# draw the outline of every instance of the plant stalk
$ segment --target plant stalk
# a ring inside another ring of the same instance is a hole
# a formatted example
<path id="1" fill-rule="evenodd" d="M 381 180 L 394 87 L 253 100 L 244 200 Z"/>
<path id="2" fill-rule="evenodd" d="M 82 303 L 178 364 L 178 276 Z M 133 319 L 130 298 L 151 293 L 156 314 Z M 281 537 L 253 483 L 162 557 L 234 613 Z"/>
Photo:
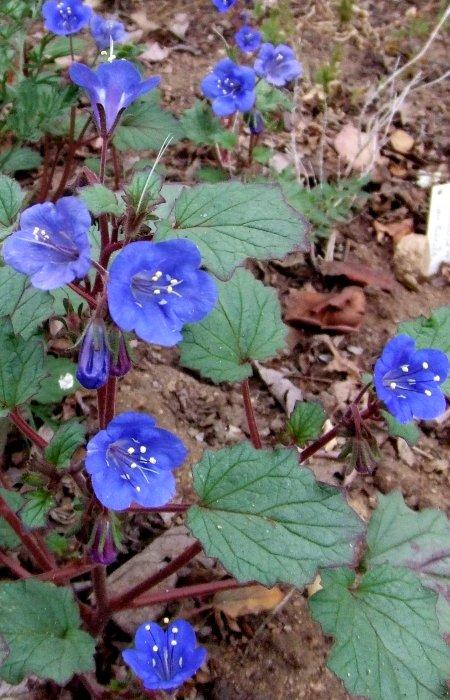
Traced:
<path id="1" fill-rule="evenodd" d="M 262 449 L 262 444 L 254 413 L 250 392 L 249 380 L 245 379 L 241 385 L 246 416 L 252 443 L 256 449 Z"/>

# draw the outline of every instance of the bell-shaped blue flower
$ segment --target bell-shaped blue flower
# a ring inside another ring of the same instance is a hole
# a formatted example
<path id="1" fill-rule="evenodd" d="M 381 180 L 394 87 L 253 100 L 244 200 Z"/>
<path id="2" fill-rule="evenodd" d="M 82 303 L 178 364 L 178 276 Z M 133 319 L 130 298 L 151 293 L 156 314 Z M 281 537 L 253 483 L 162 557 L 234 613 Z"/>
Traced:
<path id="1" fill-rule="evenodd" d="M 245 25 L 237 32 L 236 32 L 234 37 L 237 45 L 243 52 L 247 53 L 251 53 L 255 51 L 260 47 L 261 43 L 261 33 L 257 30 L 250 26 Z"/>
<path id="2" fill-rule="evenodd" d="M 91 101 L 93 113 L 100 131 L 102 133 L 102 121 L 98 107 L 100 105 L 105 116 L 105 122 L 106 135 L 112 132 L 122 112 L 145 93 L 157 87 L 160 81 L 160 77 L 153 77 L 142 81 L 139 71 L 131 62 L 124 60 L 113 60 L 101 64 L 95 71 L 82 63 L 75 63 L 70 66 L 69 73 L 72 81 L 87 92 Z"/>
<path id="3" fill-rule="evenodd" d="M 236 3 L 237 0 L 212 0 L 213 3 L 217 10 L 222 13 L 226 12 L 232 8 Z"/>
<path id="4" fill-rule="evenodd" d="M 87 389 L 98 389 L 105 385 L 109 377 L 111 360 L 111 355 L 107 343 L 105 327 L 102 319 L 94 319 L 89 325 L 84 335 L 80 353 L 79 353 L 76 377 L 80 384 Z"/>
<path id="5" fill-rule="evenodd" d="M 142 681 L 145 689 L 171 691 L 177 688 L 194 675 L 206 660 L 206 650 L 202 647 L 197 646 L 195 631 L 190 623 L 181 619 L 175 619 L 165 631 L 157 624 L 153 622 L 145 623 L 138 628 L 135 637 L 135 648 L 123 651 L 122 655 L 125 661 Z"/>
<path id="6" fill-rule="evenodd" d="M 245 113 L 252 109 L 256 98 L 255 88 L 256 76 L 252 68 L 237 65 L 228 57 L 218 62 L 211 73 L 204 78 L 201 84 L 201 90 L 204 96 L 211 100 L 214 113 L 220 117 L 230 116 L 237 111 Z"/>
<path id="7" fill-rule="evenodd" d="M 181 330 L 184 324 L 199 322 L 211 311 L 217 300 L 217 288 L 211 276 L 198 268 L 201 264 L 201 256 L 197 247 L 189 240 L 180 239 L 157 243 L 143 242 L 134 242 L 126 246 L 116 257 L 110 267 L 108 285 L 108 301 L 110 314 L 118 327 L 125 331 L 134 331 L 144 341 L 164 346 L 173 346 L 182 340 Z"/>
<path id="8" fill-rule="evenodd" d="M 430 420 L 439 416 L 445 411 L 446 401 L 440 386 L 448 376 L 450 364 L 446 354 L 436 349 L 416 349 L 414 339 L 406 335 L 399 335 L 387 343 L 380 358 L 376 363 L 374 371 L 374 383 L 378 398 L 384 402 L 389 412 L 401 423 L 408 423 L 414 418 L 426 420 Z"/>
<path id="9" fill-rule="evenodd" d="M 127 35 L 123 23 L 117 20 L 109 18 L 104 18 L 99 15 L 94 15 L 91 20 L 90 25 L 91 34 L 96 44 L 99 49 L 108 49 L 110 46 L 111 40 L 115 43 L 124 43 L 127 39 Z"/>
<path id="10" fill-rule="evenodd" d="M 19 229 L 6 240 L 3 246 L 3 256 L 6 263 L 19 272 L 30 276 L 32 285 L 43 290 L 55 289 L 86 275 L 91 265 L 91 255 L 88 235 L 91 219 L 88 209 L 82 201 L 74 197 L 63 197 L 55 204 L 48 202 L 35 205 L 25 210 L 21 215 Z"/>
<path id="11" fill-rule="evenodd" d="M 280 87 L 297 78 L 301 77 L 303 70 L 302 66 L 296 58 L 293 49 L 285 45 L 274 46 L 273 44 L 267 43 L 262 45 L 254 64 L 254 69 L 257 75 L 263 78 L 269 83 L 275 86 Z"/>
<path id="12" fill-rule="evenodd" d="M 175 490 L 175 481 L 172 470 L 180 466 L 186 457 L 187 451 L 180 439 L 168 431 L 157 427 L 155 419 L 148 415 L 134 412 L 127 412 L 119 415 L 112 420 L 105 429 L 96 434 L 87 444 L 86 469 L 91 476 L 93 489 L 98 500 L 107 508 L 117 511 L 126 510 L 133 502 L 145 507 L 156 507 L 165 505 L 173 497 Z"/>
<path id="13" fill-rule="evenodd" d="M 87 26 L 93 14 L 92 8 L 82 2 L 82 0 L 48 0 L 43 4 L 42 13 L 44 20 L 44 25 L 47 30 L 57 35 L 71 35 L 78 32 L 86 26 Z"/>

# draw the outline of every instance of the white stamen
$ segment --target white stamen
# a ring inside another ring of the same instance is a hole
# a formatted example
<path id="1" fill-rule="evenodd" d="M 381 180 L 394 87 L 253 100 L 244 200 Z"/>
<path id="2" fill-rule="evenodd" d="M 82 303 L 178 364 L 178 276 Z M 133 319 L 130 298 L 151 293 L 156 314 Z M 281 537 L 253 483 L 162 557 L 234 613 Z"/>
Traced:
<path id="1" fill-rule="evenodd" d="M 153 644 L 152 651 L 156 653 L 156 651 L 157 653 L 159 649 L 157 645 L 155 644 L 154 646 Z"/>
<path id="2" fill-rule="evenodd" d="M 146 624 L 148 625 L 145 625 L 145 630 L 149 631 L 151 628 L 150 624 Z"/>
<path id="3" fill-rule="evenodd" d="M 164 617 L 163 620 L 164 624 L 168 624 L 169 623 L 169 619 L 168 617 Z"/>
<path id="4" fill-rule="evenodd" d="M 175 278 L 172 278 L 171 280 L 170 278 L 170 284 L 172 285 L 176 285 L 180 282 Z"/>
<path id="5" fill-rule="evenodd" d="M 153 290 L 153 294 L 156 295 L 158 295 L 162 292 L 158 289 L 154 289 L 156 290 Z"/>
<path id="6" fill-rule="evenodd" d="M 130 468 L 135 469 L 133 468 L 137 468 L 138 464 L 137 466 L 137 463 L 133 462 L 130 464 Z"/>
<path id="7" fill-rule="evenodd" d="M 148 449 L 144 446 L 140 446 L 140 452 L 143 454 L 145 454 L 147 450 Z"/>
<path id="8" fill-rule="evenodd" d="M 406 373 L 409 371 L 409 366 L 406 364 L 401 366 L 402 371 Z"/>
<path id="9" fill-rule="evenodd" d="M 172 633 L 176 634 L 178 632 L 178 628 L 177 627 L 173 627 L 171 631 L 172 631 Z"/>
<path id="10" fill-rule="evenodd" d="M 428 369 L 429 367 L 429 365 L 425 360 L 422 364 L 423 369 Z"/>
<path id="11" fill-rule="evenodd" d="M 177 641 L 176 640 L 172 640 L 171 643 L 172 646 L 176 646 L 177 645 Z"/>
<path id="12" fill-rule="evenodd" d="M 432 393 L 429 389 L 425 389 L 424 392 L 425 395 L 429 397 L 433 396 L 432 395 Z"/>
<path id="13" fill-rule="evenodd" d="M 133 447 L 129 447 L 127 451 L 130 455 L 134 453 L 135 452 L 135 448 Z"/>
<path id="14" fill-rule="evenodd" d="M 169 294 L 173 292 L 173 287 L 169 285 L 167 288 L 167 291 Z"/>
<path id="15" fill-rule="evenodd" d="M 140 486 L 136 486 L 135 488 L 136 492 L 140 493 L 139 492 L 141 491 L 141 487 Z"/>
<path id="16" fill-rule="evenodd" d="M 433 378 L 433 381 L 439 382 L 440 381 L 440 377 L 439 375 L 435 375 Z"/>
<path id="17" fill-rule="evenodd" d="M 156 661 L 153 657 L 152 659 L 152 666 L 155 667 L 156 665 Z"/>
<path id="18" fill-rule="evenodd" d="M 397 385 L 396 382 L 393 381 L 389 383 L 391 384 L 389 385 L 391 389 L 395 389 Z"/>

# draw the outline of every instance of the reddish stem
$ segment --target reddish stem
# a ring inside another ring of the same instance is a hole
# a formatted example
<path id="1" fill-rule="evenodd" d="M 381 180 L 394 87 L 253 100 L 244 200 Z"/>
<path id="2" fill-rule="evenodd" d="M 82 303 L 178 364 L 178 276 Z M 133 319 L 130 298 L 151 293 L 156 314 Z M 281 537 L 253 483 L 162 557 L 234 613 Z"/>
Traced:
<path id="1" fill-rule="evenodd" d="M 36 578 L 45 581 L 50 581 L 56 584 L 64 583 L 87 573 L 91 571 L 95 568 L 96 564 L 88 563 L 72 563 L 61 567 L 38 575 Z"/>
<path id="2" fill-rule="evenodd" d="M 2 550 L 0 550 L 0 563 L 7 568 L 8 568 L 13 575 L 20 579 L 25 579 L 30 577 L 31 575 L 17 560 L 7 554 Z"/>
<path id="3" fill-rule="evenodd" d="M 109 243 L 102 251 L 99 262 L 102 267 L 106 269 L 111 255 L 114 252 L 123 248 L 125 242 L 123 241 Z"/>
<path id="4" fill-rule="evenodd" d="M 14 511 L 10 508 L 5 499 L 0 494 L 0 516 L 8 523 L 35 561 L 37 566 L 41 569 L 45 571 L 53 568 L 53 557 L 48 553 L 40 549 L 33 536 L 25 531 L 21 521 Z"/>
<path id="5" fill-rule="evenodd" d="M 183 513 L 187 511 L 193 504 L 186 504 L 183 503 L 179 504 L 170 504 L 160 507 L 145 507 L 141 506 L 133 505 L 128 508 L 128 512 L 137 513 L 150 513 L 154 512 L 158 513 L 162 512 L 171 513 Z"/>
<path id="6" fill-rule="evenodd" d="M 60 198 L 64 191 L 71 173 L 72 166 L 78 144 L 78 141 L 75 141 L 76 107 L 72 105 L 70 113 L 70 121 L 68 143 L 68 151 L 62 176 L 58 186 L 51 200 L 55 202 Z"/>
<path id="7" fill-rule="evenodd" d="M 109 608 L 106 583 L 106 566 L 97 564 L 93 569 L 91 574 L 95 597 L 96 604 L 95 621 L 92 627 L 93 634 L 97 634 L 100 632 L 107 621 L 109 616 Z"/>
<path id="8" fill-rule="evenodd" d="M 113 143 L 111 145 L 111 149 L 113 161 L 114 173 L 114 188 L 116 191 L 120 189 L 121 181 L 121 176 L 120 163 L 118 157 L 117 150 Z"/>
<path id="9" fill-rule="evenodd" d="M 185 565 L 201 552 L 202 548 L 198 541 L 189 547 L 176 557 L 167 565 L 159 571 L 155 572 L 153 575 L 121 594 L 110 600 L 109 606 L 111 613 L 127 607 L 131 607 L 131 603 L 138 597 L 167 578 Z"/>
<path id="10" fill-rule="evenodd" d="M 41 176 L 40 186 L 39 193 L 37 198 L 37 202 L 40 203 L 45 201 L 49 189 L 48 184 L 49 176 L 48 178 L 48 173 L 50 165 L 50 140 L 48 134 L 45 134 L 44 139 L 44 157 L 43 168 Z"/>
<path id="11" fill-rule="evenodd" d="M 48 442 L 37 433 L 20 415 L 15 408 L 9 415 L 9 419 L 37 446 L 41 449 L 45 449 L 48 445 Z"/>
<path id="12" fill-rule="evenodd" d="M 116 395 L 117 387 L 117 378 L 113 376 L 110 376 L 106 386 L 106 393 L 105 416 L 105 420 L 106 426 L 114 418 L 115 412 Z"/>
<path id="13" fill-rule="evenodd" d="M 189 586 L 164 591 L 157 593 L 141 596 L 137 599 L 131 602 L 127 607 L 132 608 L 144 607 L 162 603 L 166 603 L 192 597 L 199 598 L 211 595 L 220 591 L 247 587 L 255 584 L 252 582 L 240 583 L 233 579 L 227 579 L 227 580 Z"/>
<path id="14" fill-rule="evenodd" d="M 105 385 L 97 390 L 98 421 L 100 429 L 104 429 L 106 426 L 105 416 L 106 406 L 107 386 Z"/>
<path id="15" fill-rule="evenodd" d="M 245 379 L 241 384 L 245 410 L 251 439 L 253 446 L 257 449 L 262 449 L 262 444 L 254 413 L 253 404 L 252 406 L 250 391 L 249 380 Z"/>
<path id="16" fill-rule="evenodd" d="M 87 301 L 90 308 L 94 310 L 97 306 L 96 299 L 76 283 L 70 283 L 66 285 Z"/>

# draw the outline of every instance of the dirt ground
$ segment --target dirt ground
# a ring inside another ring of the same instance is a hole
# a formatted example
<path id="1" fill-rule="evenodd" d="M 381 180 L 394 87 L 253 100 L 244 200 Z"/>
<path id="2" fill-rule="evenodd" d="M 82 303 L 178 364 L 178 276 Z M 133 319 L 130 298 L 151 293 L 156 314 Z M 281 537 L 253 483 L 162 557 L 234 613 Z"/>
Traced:
<path id="1" fill-rule="evenodd" d="M 287 591 L 287 601 L 277 613 L 246 616 L 235 622 L 214 618 L 211 609 L 195 612 L 187 606 L 185 613 L 193 615 L 201 639 L 209 648 L 208 671 L 200 673 L 196 682 L 179 692 L 178 697 L 203 697 L 230 700 L 348 698 L 340 682 L 325 668 L 326 658 L 331 642 L 309 616 L 305 596 Z M 295 44 L 305 68 L 305 93 L 312 93 L 315 71 L 330 59 L 334 46 L 340 46 L 340 59 L 334 91 L 329 97 L 323 169 L 327 176 L 335 177 L 338 165 L 332 142 L 339 129 L 358 113 L 357 102 L 369 85 L 394 69 L 397 55 L 405 62 L 421 48 L 437 20 L 440 7 L 438 2 L 360 2 L 352 21 L 343 28 L 338 25 L 335 6 L 329 2 L 293 2 L 289 3 L 295 23 L 286 42 Z M 381 241 L 374 230 L 374 219 L 389 223 L 412 218 L 414 232 L 425 232 L 429 192 L 416 185 L 418 173 L 439 171 L 444 182 L 448 174 L 449 133 L 444 118 L 449 105 L 444 84 L 413 92 L 394 121 L 393 128 L 403 128 L 415 139 L 414 149 L 407 155 L 398 154 L 387 144 L 374 174 L 370 197 L 361 213 L 349 223 L 336 229 L 335 258 L 349 256 L 381 272 L 392 270 L 393 245 L 388 235 Z M 289 349 L 269 366 L 284 370 L 306 399 L 320 399 L 331 418 L 340 413 L 357 389 L 354 367 L 369 372 L 386 340 L 391 337 L 400 321 L 412 318 L 450 302 L 448 278 L 445 274 L 421 283 L 412 291 L 396 280 L 390 292 L 371 287 L 366 288 L 367 308 L 361 328 L 349 334 L 327 335 L 319 330 L 299 326 L 291 333 Z M 120 392 L 121 407 L 142 408 L 157 416 L 162 425 L 175 430 L 191 448 L 191 462 L 196 462 L 205 447 L 217 448 L 248 437 L 241 395 L 235 386 L 214 386 L 177 367 L 177 352 L 151 349 L 140 355 L 139 369 L 123 382 Z M 148 19 L 158 25 L 149 34 L 151 40 L 172 48 L 169 57 L 163 63 L 149 63 L 150 70 L 161 73 L 165 104 L 177 112 L 191 105 L 202 77 L 222 53 L 215 29 L 229 38 L 233 30 L 227 17 L 212 13 L 209 0 L 158 2 L 147 9 Z M 376 504 L 376 495 L 400 488 L 410 508 L 438 507 L 450 514 L 449 415 L 438 424 L 421 425 L 421 440 L 413 450 L 403 442 L 378 435 L 383 458 L 373 476 L 356 478 L 347 496 L 353 507 L 366 519 Z M 254 269 L 260 278 L 276 287 L 282 300 L 290 290 L 310 284 L 320 291 L 338 290 L 344 286 L 318 274 L 305 260 L 297 256 L 281 266 L 275 263 Z M 319 166 L 317 148 L 324 122 L 321 104 L 314 97 L 300 103 L 298 122 L 294 124 L 297 145 L 316 173 Z M 273 398 L 263 382 L 254 377 L 252 387 L 259 426 L 268 443 L 277 439 L 285 418 L 283 407 Z M 165 161 L 169 178 L 190 181 L 196 159 L 204 164 L 204 155 L 179 144 Z M 445 72 L 445 34 L 435 44 L 420 67 L 429 81 Z M 342 464 L 318 457 L 308 464 L 321 480 L 341 484 Z M 179 12 L 189 13 L 189 27 L 182 43 L 168 29 Z M 286 153 L 291 134 L 268 137 L 267 144 Z M 181 477 L 183 492 L 191 491 L 188 466 Z M 123 2 L 122 9 L 141 12 L 143 8 Z M 331 342 L 338 358 L 329 351 Z"/>
<path id="2" fill-rule="evenodd" d="M 359 0 L 351 21 L 340 27 L 333 0 L 279 0 L 279 4 L 288 7 L 286 43 L 294 44 L 305 69 L 303 93 L 294 125 L 295 141 L 312 175 L 335 178 L 340 166 L 333 145 L 334 136 L 351 119 L 357 118 L 367 87 L 394 69 L 399 56 L 402 63 L 410 59 L 426 41 L 444 5 L 434 1 Z M 306 594 L 285 589 L 285 601 L 278 611 L 240 617 L 236 622 L 216 613 L 208 604 L 196 609 L 191 602 L 168 610 L 191 618 L 209 652 L 208 667 L 175 695 L 179 698 L 208 698 L 220 700 L 340 700 L 349 697 L 341 684 L 325 666 L 331 643 L 308 615 Z M 374 220 L 389 224 L 412 218 L 412 231 L 425 233 L 429 191 L 416 185 L 421 172 L 447 180 L 450 137 L 445 120 L 449 105 L 445 82 L 411 93 L 391 127 L 403 129 L 414 138 L 414 148 L 403 156 L 387 144 L 375 169 L 364 209 L 350 222 L 334 229 L 334 259 L 350 258 L 387 274 L 392 272 L 393 244 L 389 235 L 377 236 Z M 267 365 L 283 371 L 307 400 L 320 400 L 331 419 L 340 415 L 359 388 L 356 371 L 370 371 L 384 344 L 395 332 L 398 323 L 450 303 L 449 271 L 409 288 L 395 279 L 390 292 L 369 286 L 365 290 L 367 304 L 362 326 L 352 333 L 334 334 L 300 325 L 292 329 L 287 350 Z M 190 469 L 207 447 L 216 449 L 248 438 L 243 401 L 236 385 L 215 386 L 178 366 L 178 350 L 137 347 L 137 368 L 120 383 L 118 410 L 143 410 L 155 416 L 161 425 L 176 432 L 190 449 L 189 463 L 179 473 L 180 491 L 186 496 L 192 493 Z M 157 42 L 171 51 L 163 61 L 147 60 L 149 72 L 162 75 L 163 104 L 178 113 L 193 104 L 201 78 L 223 53 L 218 33 L 230 38 L 233 32 L 229 17 L 215 12 L 210 0 L 156 0 L 150 3 L 131 0 L 96 3 L 97 10 L 117 9 L 139 41 Z M 372 477 L 357 477 L 348 490 L 349 502 L 366 520 L 375 506 L 377 494 L 400 488 L 410 508 L 438 507 L 450 515 L 450 414 L 440 421 L 421 425 L 421 438 L 416 449 L 377 433 L 382 459 Z M 322 276 L 302 254 L 284 260 L 252 268 L 259 278 L 276 288 L 283 303 L 290 290 L 312 285 L 317 291 L 337 291 L 350 282 Z M 269 445 L 276 441 L 286 420 L 285 411 L 258 377 L 252 378 L 251 386 L 260 433 Z M 169 150 L 163 161 L 169 180 L 191 182 L 197 166 L 212 163 L 211 154 L 182 142 Z M 160 518 L 136 515 L 127 531 L 134 553 L 163 530 L 180 523 L 180 516 Z M 427 82 L 445 73 L 447 44 L 444 31 L 419 66 Z M 332 59 L 333 51 L 340 57 L 328 103 L 325 125 L 323 103 L 314 91 L 316 71 Z M 341 485 L 342 464 L 333 459 L 329 456 L 312 459 L 308 465 L 321 480 Z M 264 143 L 288 157 L 291 132 L 262 138 Z M 178 13 L 187 13 L 189 25 L 182 40 L 170 30 Z M 109 627 L 119 647 L 129 642 L 117 626 Z M 190 580 L 205 575 L 197 563 L 197 570 L 185 573 Z M 325 128 L 322 165 L 319 138 Z M 124 674 L 123 665 L 113 667 L 117 678 Z"/>

